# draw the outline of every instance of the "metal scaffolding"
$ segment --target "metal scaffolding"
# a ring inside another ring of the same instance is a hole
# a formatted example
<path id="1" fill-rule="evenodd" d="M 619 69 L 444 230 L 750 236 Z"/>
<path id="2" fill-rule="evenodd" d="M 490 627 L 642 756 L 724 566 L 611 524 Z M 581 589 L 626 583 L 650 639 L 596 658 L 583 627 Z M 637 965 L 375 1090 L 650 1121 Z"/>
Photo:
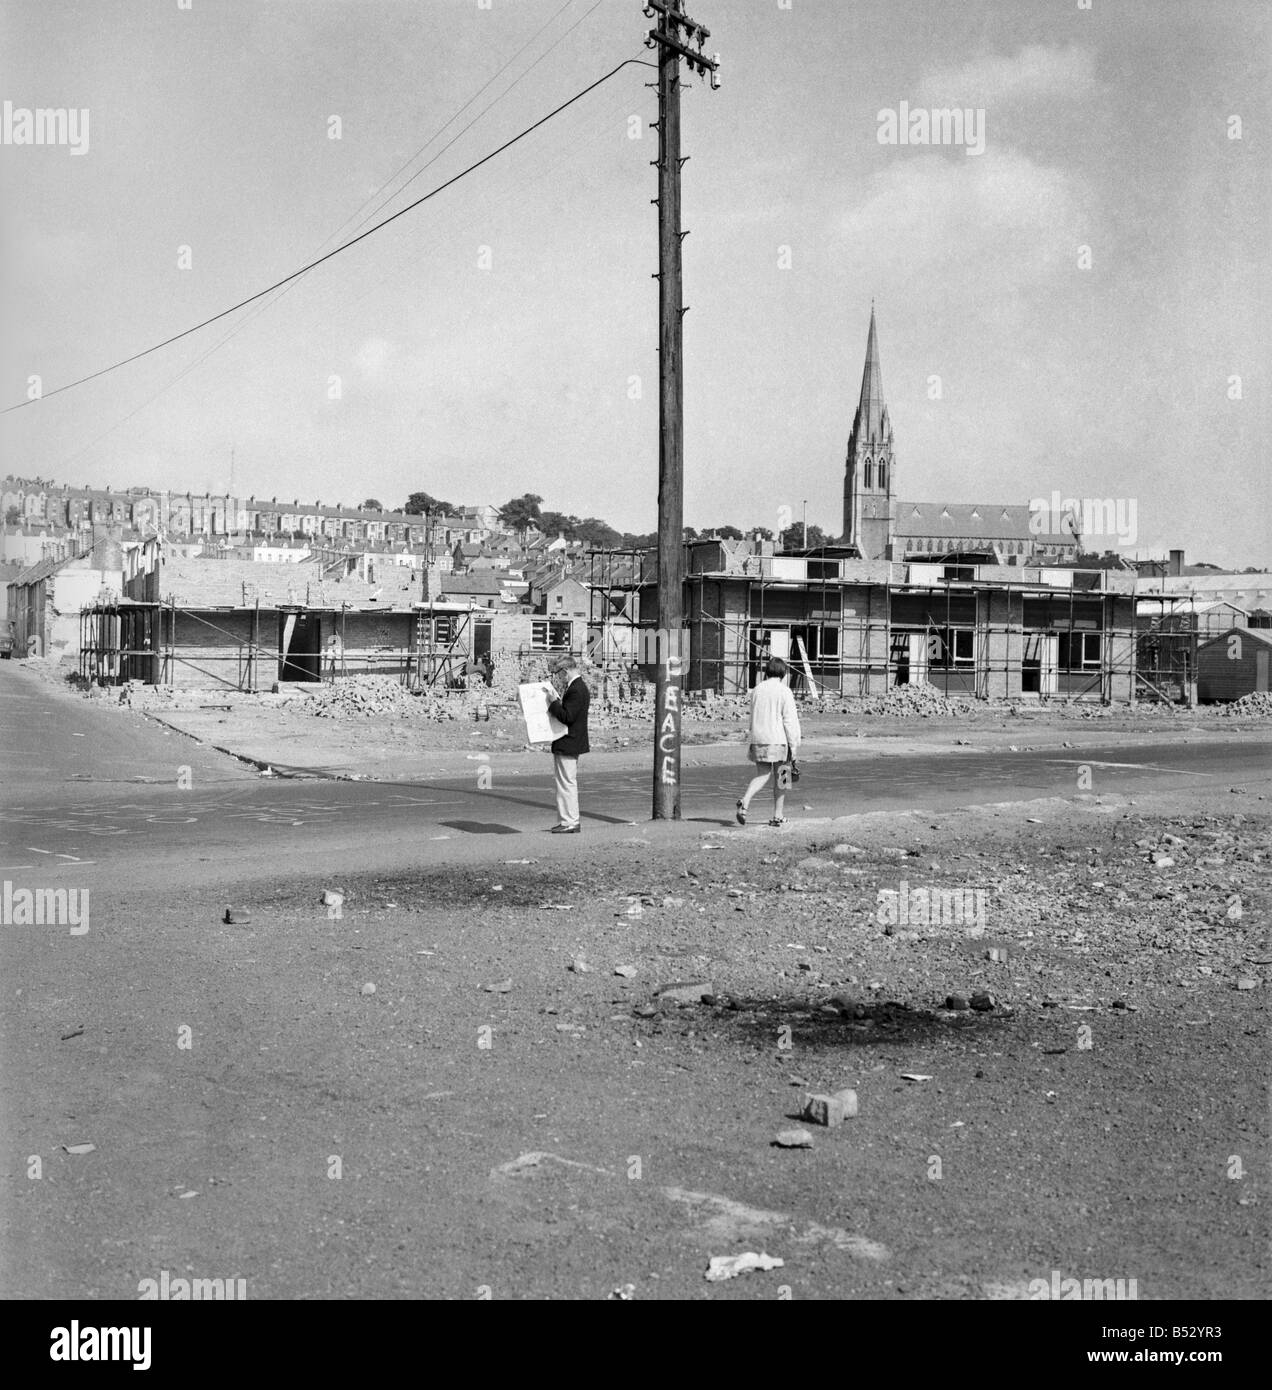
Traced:
<path id="1" fill-rule="evenodd" d="M 839 577 L 826 561 L 804 581 L 775 577 L 766 556 L 756 574 L 734 571 L 689 574 L 692 687 L 726 694 L 743 692 L 755 682 L 763 655 L 772 648 L 774 632 L 782 632 L 797 691 L 862 696 L 900 684 L 924 684 L 949 697 L 1016 696 L 1111 701 L 1120 682 L 1127 700 L 1137 698 L 1134 620 L 1117 621 L 1117 600 L 1133 602 L 1132 595 L 1103 590 L 1099 571 L 1073 571 L 1073 583 L 1064 589 L 1016 578 L 1006 582 L 964 578 L 902 583 Z M 803 595 L 799 602 L 774 602 L 782 591 Z"/>

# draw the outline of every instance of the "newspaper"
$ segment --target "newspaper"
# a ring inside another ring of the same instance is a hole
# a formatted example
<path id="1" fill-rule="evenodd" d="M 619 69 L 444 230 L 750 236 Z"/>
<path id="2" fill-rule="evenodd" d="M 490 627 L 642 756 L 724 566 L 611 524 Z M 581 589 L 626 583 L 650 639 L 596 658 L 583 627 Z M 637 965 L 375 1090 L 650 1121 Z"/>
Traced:
<path id="1" fill-rule="evenodd" d="M 548 704 L 558 698 L 557 692 L 549 682 L 538 682 L 519 685 L 518 693 L 527 728 L 527 743 L 551 742 L 567 733 L 567 727 L 548 713 Z"/>

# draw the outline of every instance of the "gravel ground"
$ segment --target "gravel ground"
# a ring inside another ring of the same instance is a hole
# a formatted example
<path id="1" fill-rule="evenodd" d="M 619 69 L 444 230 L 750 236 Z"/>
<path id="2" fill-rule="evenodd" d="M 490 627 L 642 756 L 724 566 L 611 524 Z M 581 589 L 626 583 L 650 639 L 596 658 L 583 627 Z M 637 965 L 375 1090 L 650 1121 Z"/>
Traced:
<path id="1" fill-rule="evenodd" d="M 705 834 L 682 851 L 652 850 L 637 833 L 617 851 L 393 877 L 341 879 L 341 920 L 314 925 L 320 911 L 285 887 L 254 901 L 253 949 L 267 973 L 289 966 L 333 1005 L 323 1024 L 300 1023 L 284 1044 L 287 1074 L 304 1076 L 303 1105 L 333 1105 L 350 1128 L 385 1137 L 411 1112 L 428 1111 L 429 1178 L 454 1201 L 454 1214 L 397 1215 L 387 1229 L 429 1233 L 437 1270 L 388 1277 L 370 1235 L 372 1272 L 337 1266 L 360 1294 L 464 1292 L 464 1279 L 512 1297 L 596 1297 L 631 1282 L 635 1297 L 794 1297 L 1023 1298 L 1035 1277 L 1136 1278 L 1139 1298 L 1265 1298 L 1269 1291 L 1266 1172 L 1268 812 L 1262 797 L 1079 799 L 943 815 L 861 816 L 843 841 L 759 828 Z M 902 887 L 983 890 L 985 923 L 889 924 L 879 910 Z M 856 1089 L 860 1113 L 834 1130 L 808 1125 L 810 1150 L 775 1148 L 775 1134 L 798 1124 L 803 1093 Z M 707 1256 L 748 1250 L 784 1258 L 784 1268 L 717 1286 L 704 1283 Z M 488 1027 L 489 1059 L 472 1042 Z"/>

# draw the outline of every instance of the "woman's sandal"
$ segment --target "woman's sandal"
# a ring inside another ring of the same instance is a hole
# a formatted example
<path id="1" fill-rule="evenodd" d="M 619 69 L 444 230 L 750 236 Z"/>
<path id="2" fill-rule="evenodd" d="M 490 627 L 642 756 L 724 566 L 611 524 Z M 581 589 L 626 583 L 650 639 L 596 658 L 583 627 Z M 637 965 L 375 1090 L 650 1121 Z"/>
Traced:
<path id="1" fill-rule="evenodd" d="M 768 826 L 776 828 L 782 828 L 785 824 L 785 818 L 771 818 L 768 822 Z"/>
<path id="2" fill-rule="evenodd" d="M 736 803 L 736 819 L 739 824 L 744 825 L 747 823 L 747 811 L 742 800 L 740 798 Z"/>

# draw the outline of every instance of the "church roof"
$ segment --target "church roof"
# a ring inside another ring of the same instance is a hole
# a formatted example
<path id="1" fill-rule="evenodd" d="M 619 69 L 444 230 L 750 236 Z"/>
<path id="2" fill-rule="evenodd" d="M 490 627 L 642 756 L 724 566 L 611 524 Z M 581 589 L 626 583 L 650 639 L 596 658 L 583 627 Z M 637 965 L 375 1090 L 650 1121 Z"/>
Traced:
<path id="1" fill-rule="evenodd" d="M 1040 543 L 1074 543 L 1074 537 L 1066 532 L 1045 531 L 1038 533 L 1030 531 L 1031 509 L 1026 505 L 897 502 L 895 534 L 898 538 L 922 537 L 946 539 L 975 538 L 989 540 L 1030 540 Z"/>

